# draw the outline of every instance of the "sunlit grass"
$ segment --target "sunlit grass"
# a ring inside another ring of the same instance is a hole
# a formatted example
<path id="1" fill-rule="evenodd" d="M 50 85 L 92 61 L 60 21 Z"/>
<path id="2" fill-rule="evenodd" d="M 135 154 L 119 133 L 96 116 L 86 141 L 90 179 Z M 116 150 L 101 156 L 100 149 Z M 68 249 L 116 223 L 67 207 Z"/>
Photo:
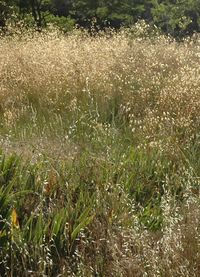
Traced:
<path id="1" fill-rule="evenodd" d="M 66 36 L 58 33 L 23 34 L 23 36 L 3 37 L 0 42 L 0 145 L 2 149 L 0 156 L 0 269 L 2 276 L 194 276 L 199 276 L 199 219 L 200 211 L 199 193 L 200 161 L 199 157 L 200 115 L 200 47 L 199 40 L 189 39 L 179 43 L 163 36 L 149 37 L 142 37 L 139 25 L 134 31 L 126 30 L 116 33 L 110 31 L 93 37 L 77 30 Z"/>

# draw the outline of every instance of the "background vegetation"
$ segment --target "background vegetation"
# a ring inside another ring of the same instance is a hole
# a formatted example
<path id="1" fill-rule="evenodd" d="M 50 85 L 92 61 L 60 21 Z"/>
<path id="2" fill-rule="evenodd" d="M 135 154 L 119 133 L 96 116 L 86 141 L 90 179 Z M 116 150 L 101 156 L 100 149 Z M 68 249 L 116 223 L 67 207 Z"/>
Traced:
<path id="1" fill-rule="evenodd" d="M 0 145 L 2 149 L 0 157 L 0 276 L 200 276 L 200 206 L 199 195 L 200 161 L 200 42 L 198 37 L 178 43 L 170 38 L 159 35 L 142 21 L 128 30 L 99 32 L 94 38 L 85 31 L 75 30 L 66 36 L 58 31 L 25 32 L 1 37 L 0 45 Z"/>
<path id="2" fill-rule="evenodd" d="M 64 31 L 68 31 L 76 24 L 83 27 L 91 28 L 91 26 L 95 26 L 97 30 L 107 27 L 118 28 L 121 26 L 128 26 L 132 25 L 139 20 L 144 20 L 149 24 L 155 25 L 167 33 L 175 37 L 181 37 L 192 34 L 200 31 L 200 7 L 199 0 L 128 0 L 119 1 L 119 0 L 62 0 L 10 0 L 4 1 L 0 0 L 0 26 L 5 30 L 7 25 L 11 24 L 15 25 L 20 23 L 30 27 L 30 26 L 34 26 L 38 29 L 46 27 L 50 24 L 58 27 Z"/>

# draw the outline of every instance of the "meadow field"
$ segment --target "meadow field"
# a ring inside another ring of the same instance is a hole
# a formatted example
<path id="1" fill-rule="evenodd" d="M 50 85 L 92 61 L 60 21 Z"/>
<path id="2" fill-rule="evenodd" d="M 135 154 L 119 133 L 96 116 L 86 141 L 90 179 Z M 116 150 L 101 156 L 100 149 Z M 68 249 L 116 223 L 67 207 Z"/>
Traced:
<path id="1" fill-rule="evenodd" d="M 120 277 L 161 276 L 161 277 L 200 276 L 200 98 L 200 38 L 196 36 L 179 42 L 161 35 L 144 36 L 144 30 L 136 26 L 134 30 L 109 31 L 92 36 L 83 31 L 75 30 L 66 36 L 57 32 L 26 33 L 0 37 L 0 256 L 0 276 L 38 276 Z"/>

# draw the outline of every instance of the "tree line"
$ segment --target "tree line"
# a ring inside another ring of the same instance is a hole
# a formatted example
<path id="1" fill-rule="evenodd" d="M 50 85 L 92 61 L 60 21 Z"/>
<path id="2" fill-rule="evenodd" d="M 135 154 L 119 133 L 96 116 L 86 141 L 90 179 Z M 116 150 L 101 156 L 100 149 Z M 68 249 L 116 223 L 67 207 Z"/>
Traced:
<path id="1" fill-rule="evenodd" d="M 183 36 L 192 34 L 200 31 L 200 0 L 108 0 L 110 1 L 104 0 L 10 0 L 4 1 L 0 0 L 0 28 L 6 30 L 7 24 L 17 24 L 21 22 L 27 26 L 34 26 L 39 29 L 45 28 L 50 24 L 57 26 L 64 31 L 68 31 L 76 24 L 81 27 L 90 28 L 92 24 L 101 29 L 108 27 L 119 28 L 122 26 L 130 26 L 139 20 L 144 20 L 151 25 L 155 25 L 165 32 L 173 36 Z"/>

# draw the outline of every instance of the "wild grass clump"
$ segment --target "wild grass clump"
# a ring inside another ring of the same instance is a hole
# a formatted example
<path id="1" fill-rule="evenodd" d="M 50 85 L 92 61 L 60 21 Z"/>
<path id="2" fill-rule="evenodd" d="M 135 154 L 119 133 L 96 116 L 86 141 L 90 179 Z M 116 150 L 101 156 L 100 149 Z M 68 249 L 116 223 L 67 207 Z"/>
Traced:
<path id="1" fill-rule="evenodd" d="M 0 145 L 2 149 L 0 156 L 0 275 L 7 276 L 200 276 L 199 229 L 200 212 L 199 191 L 200 163 L 199 155 L 200 123 L 200 40 L 187 39 L 181 43 L 157 34 L 144 37 L 139 26 L 132 30 L 122 30 L 117 33 L 110 31 L 93 36 L 77 30 L 67 35 L 58 32 L 40 33 L 31 33 L 2 37 L 0 43 Z"/>

